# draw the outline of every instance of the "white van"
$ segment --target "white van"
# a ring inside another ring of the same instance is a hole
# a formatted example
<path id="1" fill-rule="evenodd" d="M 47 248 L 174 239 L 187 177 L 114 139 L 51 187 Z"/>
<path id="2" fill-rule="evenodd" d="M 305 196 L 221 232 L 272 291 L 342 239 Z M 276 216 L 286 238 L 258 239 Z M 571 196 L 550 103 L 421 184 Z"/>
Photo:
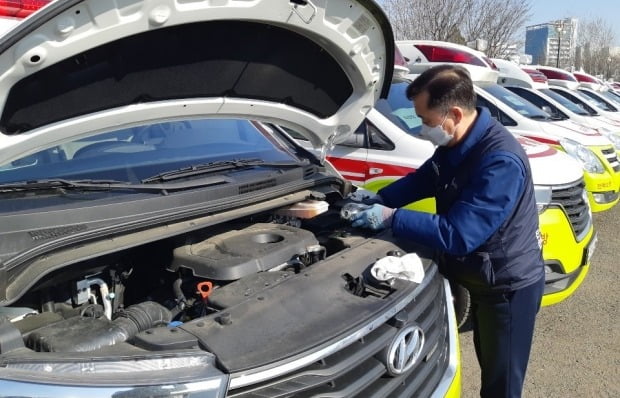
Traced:
<path id="1" fill-rule="evenodd" d="M 514 93 L 527 100 L 549 114 L 553 120 L 570 120 L 585 126 L 595 129 L 610 140 L 617 151 L 620 151 L 620 123 L 601 115 L 591 115 L 582 107 L 570 101 L 566 98 L 550 89 L 546 78 L 543 74 L 532 69 L 523 69 L 518 65 L 510 61 L 498 59 L 492 59 L 500 71 L 498 83 Z"/>
<path id="2" fill-rule="evenodd" d="M 550 88 L 554 91 L 570 100 L 583 106 L 590 114 L 594 113 L 602 115 L 617 122 L 620 122 L 620 113 L 614 107 L 610 107 L 605 101 L 600 99 L 595 95 L 587 95 L 582 84 L 576 79 L 574 75 L 564 70 L 547 66 L 541 66 L 537 65 L 532 67 L 542 73 L 547 77 Z"/>

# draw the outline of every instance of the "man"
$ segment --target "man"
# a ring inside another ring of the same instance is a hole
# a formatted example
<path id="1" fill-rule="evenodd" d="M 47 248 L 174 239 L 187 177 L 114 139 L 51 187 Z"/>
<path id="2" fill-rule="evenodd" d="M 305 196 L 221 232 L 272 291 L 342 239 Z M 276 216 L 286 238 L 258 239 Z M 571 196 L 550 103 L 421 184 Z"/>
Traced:
<path id="1" fill-rule="evenodd" d="M 384 188 L 372 200 L 375 204 L 358 214 L 352 225 L 376 229 L 391 227 L 395 235 L 413 240 L 437 251 L 439 268 L 446 277 L 466 287 L 470 291 L 475 350 L 481 369 L 481 397 L 520 397 L 530 351 L 536 314 L 539 310 L 544 284 L 544 270 L 538 228 L 538 217 L 529 163 L 521 146 L 511 134 L 491 116 L 487 108 L 475 108 L 476 100 L 472 82 L 466 70 L 458 66 L 443 65 L 424 71 L 407 89 L 407 97 L 412 100 L 417 114 L 423 122 L 421 136 L 435 143 L 438 147 L 432 157 L 417 170 Z M 407 204 L 428 197 L 436 197 L 437 215 L 399 208 Z"/>

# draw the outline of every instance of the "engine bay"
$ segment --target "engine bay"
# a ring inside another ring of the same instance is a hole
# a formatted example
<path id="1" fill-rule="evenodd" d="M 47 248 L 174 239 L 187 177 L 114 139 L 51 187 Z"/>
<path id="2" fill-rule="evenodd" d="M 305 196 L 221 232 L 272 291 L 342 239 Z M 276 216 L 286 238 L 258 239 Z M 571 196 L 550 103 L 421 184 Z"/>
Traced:
<path id="1" fill-rule="evenodd" d="M 56 271 L 42 279 L 14 304 L 0 308 L 0 355 L 13 351 L 42 352 L 98 352 L 116 348 L 124 350 L 159 350 L 197 348 L 201 345 L 198 338 L 177 327 L 201 319 L 211 319 L 219 326 L 233 322 L 227 310 L 252 300 L 260 300 L 266 292 L 313 268 L 317 264 L 367 240 L 374 233 L 354 229 L 339 215 L 343 203 L 308 200 L 299 204 L 222 223 L 193 232 L 164 239 L 78 263 Z M 342 273 L 338 284 L 352 295 L 380 299 L 390 294 L 394 288 L 387 285 L 365 285 L 362 276 Z M 174 331 L 174 338 L 170 339 L 170 331 Z"/>

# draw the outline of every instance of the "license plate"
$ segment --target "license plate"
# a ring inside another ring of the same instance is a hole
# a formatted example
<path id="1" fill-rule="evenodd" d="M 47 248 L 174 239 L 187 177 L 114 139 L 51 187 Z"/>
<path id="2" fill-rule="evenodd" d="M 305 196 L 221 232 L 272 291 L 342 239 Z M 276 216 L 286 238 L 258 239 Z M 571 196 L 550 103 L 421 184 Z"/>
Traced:
<path id="1" fill-rule="evenodd" d="M 592 239 L 591 241 L 586 249 L 586 256 L 588 265 L 591 261 L 592 256 L 596 248 L 596 246 L 598 238 L 597 234 L 595 234 Z"/>

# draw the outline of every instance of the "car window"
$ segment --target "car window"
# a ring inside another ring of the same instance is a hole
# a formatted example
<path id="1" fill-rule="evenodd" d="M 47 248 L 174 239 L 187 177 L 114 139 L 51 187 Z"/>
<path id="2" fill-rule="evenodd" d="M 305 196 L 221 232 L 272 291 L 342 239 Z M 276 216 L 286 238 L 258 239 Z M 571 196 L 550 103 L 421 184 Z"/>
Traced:
<path id="1" fill-rule="evenodd" d="M 293 151 L 266 131 L 258 129 L 252 122 L 245 120 L 221 119 L 198 119 L 149 124 L 104 132 L 81 139 L 64 142 L 4 164 L 0 165 L 0 183 L 45 179 L 111 179 L 135 183 L 142 179 L 160 172 L 207 162 L 249 158 L 270 161 L 294 160 Z"/>
<path id="2" fill-rule="evenodd" d="M 596 94 L 586 90 L 583 90 L 579 89 L 578 91 L 584 95 L 588 97 L 596 103 L 598 107 L 606 111 L 611 112 L 616 112 L 617 110 L 615 107 L 608 102 L 603 99 Z"/>
<path id="3" fill-rule="evenodd" d="M 343 146 L 355 148 L 367 148 L 367 133 L 366 135 L 367 129 L 367 123 L 365 120 L 354 132 L 354 133 L 347 136 L 342 142 L 338 143 L 338 146 Z"/>
<path id="4" fill-rule="evenodd" d="M 551 90 L 577 104 L 581 104 L 590 114 L 594 116 L 598 115 L 597 109 L 601 109 L 596 102 L 589 97 L 582 94 L 576 91 L 568 92 L 564 90 L 552 88 Z"/>
<path id="5" fill-rule="evenodd" d="M 549 115 L 528 101 L 503 87 L 497 84 L 491 84 L 480 86 L 486 91 L 514 110 L 524 116 L 532 119 L 543 120 L 548 119 Z"/>
<path id="6" fill-rule="evenodd" d="M 402 130 L 407 133 L 414 136 L 418 136 L 421 130 L 422 122 L 415 112 L 412 102 L 406 96 L 406 89 L 409 83 L 407 82 L 396 82 L 391 84 L 389 93 L 387 99 L 381 99 L 376 103 L 375 108 L 379 112 Z"/>
<path id="7" fill-rule="evenodd" d="M 580 103 L 576 103 L 561 95 L 550 89 L 540 89 L 539 91 L 551 98 L 565 107 L 571 111 L 577 114 L 586 116 L 592 114 L 591 111 L 596 112 L 584 102 Z"/>
<path id="8" fill-rule="evenodd" d="M 386 150 L 388 151 L 396 149 L 394 143 L 375 126 L 371 123 L 367 121 L 369 148 L 377 150 Z"/>
<path id="9" fill-rule="evenodd" d="M 480 95 L 476 95 L 476 107 L 484 107 L 488 109 L 492 116 L 498 120 L 502 125 L 507 126 L 517 126 L 516 122 L 502 111 L 495 105 Z"/>
<path id="10" fill-rule="evenodd" d="M 611 101 L 616 109 L 620 106 L 620 97 L 619 97 L 611 92 L 607 91 L 606 91 L 599 92 L 599 94 L 604 97 L 608 100 Z"/>
<path id="11" fill-rule="evenodd" d="M 553 103 L 527 89 L 520 87 L 507 87 L 507 89 L 513 92 L 519 96 L 527 100 L 539 108 L 549 113 L 556 119 L 568 119 L 568 116 L 559 110 Z M 542 108 L 547 106 L 548 110 L 544 108 Z"/>

